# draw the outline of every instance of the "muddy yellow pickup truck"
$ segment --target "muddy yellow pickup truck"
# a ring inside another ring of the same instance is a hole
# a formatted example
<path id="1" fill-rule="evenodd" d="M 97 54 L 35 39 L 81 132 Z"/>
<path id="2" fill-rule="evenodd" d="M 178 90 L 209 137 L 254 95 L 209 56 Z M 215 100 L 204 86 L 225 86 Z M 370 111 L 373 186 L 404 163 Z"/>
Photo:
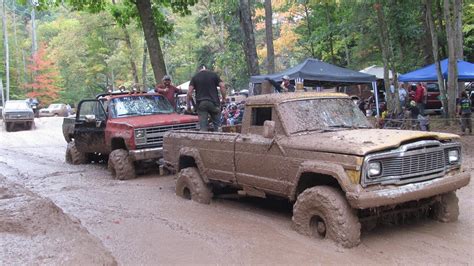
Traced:
<path id="1" fill-rule="evenodd" d="M 241 131 L 233 133 L 177 131 L 169 132 L 165 135 L 163 148 L 165 164 L 178 173 L 176 188 L 177 195 L 203 203 L 210 203 L 213 193 L 223 187 L 233 188 L 246 195 L 258 197 L 279 196 L 294 202 L 292 221 L 297 232 L 317 238 L 329 238 L 346 247 L 356 246 L 360 241 L 361 224 L 374 225 L 383 218 L 400 215 L 424 214 L 443 222 L 452 222 L 457 220 L 459 212 L 456 190 L 467 185 L 470 180 L 470 173 L 461 171 L 461 147 L 457 135 L 431 132 L 374 129 L 360 110 L 355 106 L 347 95 L 335 93 L 289 93 L 254 96 L 247 99 Z"/>

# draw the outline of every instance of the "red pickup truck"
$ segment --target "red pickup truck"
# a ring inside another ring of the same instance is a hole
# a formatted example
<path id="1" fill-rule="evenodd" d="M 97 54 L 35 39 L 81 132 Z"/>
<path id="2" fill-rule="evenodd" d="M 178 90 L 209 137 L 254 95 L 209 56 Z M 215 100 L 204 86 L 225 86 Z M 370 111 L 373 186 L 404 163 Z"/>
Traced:
<path id="1" fill-rule="evenodd" d="M 65 118 L 63 124 L 63 133 L 68 144 L 66 152 L 66 162 L 73 164 L 81 164 L 90 162 L 92 157 L 99 155 L 108 159 L 108 167 L 116 178 L 122 180 L 136 177 L 135 169 L 138 162 L 148 160 L 159 160 L 162 156 L 163 135 L 169 130 L 198 129 L 198 118 L 194 116 L 177 114 L 169 102 L 161 95 L 157 94 L 137 93 L 133 94 L 127 93 L 119 93 L 117 94 L 100 94 L 94 99 L 83 100 L 79 103 L 75 117 Z"/>

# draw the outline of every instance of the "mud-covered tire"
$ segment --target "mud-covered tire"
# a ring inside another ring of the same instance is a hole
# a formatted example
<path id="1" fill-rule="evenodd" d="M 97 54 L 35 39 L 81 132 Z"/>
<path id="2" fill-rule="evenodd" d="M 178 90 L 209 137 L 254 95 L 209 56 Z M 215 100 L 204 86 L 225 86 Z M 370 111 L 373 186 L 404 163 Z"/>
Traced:
<path id="1" fill-rule="evenodd" d="M 360 239 L 361 225 L 354 209 L 351 208 L 341 191 L 335 188 L 324 186 L 308 188 L 299 195 L 293 209 L 293 215 L 292 219 L 295 230 L 302 234 L 317 238 L 329 238 L 347 248 L 354 247 L 360 243 Z"/>
<path id="2" fill-rule="evenodd" d="M 108 167 L 115 179 L 124 180 L 136 178 L 136 174 L 134 164 L 129 155 L 128 151 L 122 149 L 118 149 L 112 151 L 109 156 L 108 163 Z"/>
<path id="3" fill-rule="evenodd" d="M 5 130 L 8 132 L 12 131 L 13 125 L 13 123 L 9 122 L 5 122 Z"/>
<path id="4" fill-rule="evenodd" d="M 203 179 L 202 179 L 198 169 L 194 167 L 189 167 L 181 170 L 178 174 L 176 185 L 176 195 L 177 195 L 183 198 L 188 199 L 204 204 L 210 204 L 211 200 L 213 196 L 212 189 L 210 185 L 204 183 Z"/>
<path id="5" fill-rule="evenodd" d="M 436 220 L 442 222 L 446 223 L 450 222 L 454 222 L 458 220 L 459 212 L 458 198 L 455 192 L 449 192 L 440 196 L 440 200 L 433 204 L 431 210 L 431 217 Z"/>
<path id="6" fill-rule="evenodd" d="M 83 164 L 87 163 L 87 154 L 86 154 L 82 152 L 78 151 L 74 141 L 72 141 L 67 144 L 67 146 L 65 158 L 66 162 L 70 164 L 76 165 Z"/>

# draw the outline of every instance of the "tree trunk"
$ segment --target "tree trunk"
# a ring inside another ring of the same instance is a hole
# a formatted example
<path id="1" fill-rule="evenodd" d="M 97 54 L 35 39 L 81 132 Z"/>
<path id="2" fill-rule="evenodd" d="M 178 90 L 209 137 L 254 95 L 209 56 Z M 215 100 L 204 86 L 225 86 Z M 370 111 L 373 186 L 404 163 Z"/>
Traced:
<path id="1" fill-rule="evenodd" d="M 126 26 L 122 27 L 124 34 L 126 44 L 129 51 L 129 60 L 131 67 L 134 83 L 137 84 L 135 85 L 139 84 L 139 80 L 137 71 L 137 67 L 133 57 L 133 48 L 131 42 L 130 36 L 126 27 L 124 27 Z"/>
<path id="2" fill-rule="evenodd" d="M 250 4 L 250 0 L 240 0 L 239 10 L 240 16 L 240 23 L 244 38 L 244 43 L 246 58 L 247 59 L 248 71 L 250 75 L 258 75 L 260 74 L 258 62 L 258 58 L 256 50 L 255 38 L 254 36 L 251 12 Z"/>
<path id="3" fill-rule="evenodd" d="M 9 60 L 9 44 L 8 39 L 7 24 L 6 17 L 5 0 L 2 1 L 3 6 L 2 15 L 3 29 L 4 39 L 5 59 L 5 65 L 6 85 L 6 100 L 9 101 L 10 87 Z"/>
<path id="4" fill-rule="evenodd" d="M 423 46 L 424 61 L 424 65 L 428 65 L 432 63 L 434 59 L 433 57 L 432 50 L 433 50 L 431 37 L 430 33 L 430 29 L 428 23 L 426 19 L 422 19 L 422 23 L 424 31 Z M 422 5 L 422 12 L 425 18 L 427 17 L 427 13 L 428 11 L 426 5 Z M 431 9 L 429 12 L 431 13 Z"/>
<path id="5" fill-rule="evenodd" d="M 447 93 L 444 86 L 444 80 L 442 75 L 439 57 L 439 48 L 437 35 L 435 29 L 435 27 L 431 10 L 432 10 L 432 0 L 424 0 L 426 7 L 427 12 L 426 13 L 426 18 L 429 28 L 431 36 L 432 44 L 432 51 L 435 65 L 437 74 L 438 84 L 440 92 L 440 96 L 444 112 L 446 118 L 448 108 Z M 445 120 L 447 124 L 449 124 L 449 120 Z"/>
<path id="6" fill-rule="evenodd" d="M 273 41 L 273 23 L 272 9 L 271 0 L 265 0 L 265 24 L 266 36 L 267 58 L 267 70 L 268 74 L 271 74 L 275 72 L 275 59 Z"/>
<path id="7" fill-rule="evenodd" d="M 449 117 L 453 119 L 455 118 L 456 100 L 456 91 L 458 75 L 456 55 L 456 34 L 455 27 L 457 19 L 455 15 L 456 11 L 455 4 L 454 0 L 444 0 L 444 9 L 446 25 L 446 30 L 448 45 L 448 89 L 447 87 L 448 95 L 448 113 Z"/>
<path id="8" fill-rule="evenodd" d="M 396 79 L 396 73 L 394 65 L 390 65 L 391 56 L 388 30 L 386 24 L 382 6 L 379 2 L 374 5 L 377 15 L 378 23 L 378 27 L 380 31 L 379 38 L 382 50 L 382 55 L 384 67 L 384 81 L 385 93 L 387 100 L 387 108 L 389 113 L 393 113 L 398 114 L 400 111 L 400 107 L 398 95 L 398 88 L 394 84 L 394 93 L 392 93 L 390 88 L 389 69 L 392 69 L 392 74 Z"/>
<path id="9" fill-rule="evenodd" d="M 150 0 L 136 0 L 135 4 L 138 10 L 139 15 L 142 25 L 149 53 L 151 63 L 153 70 L 156 83 L 160 82 L 164 75 L 166 75 L 166 67 L 159 39 L 157 30 L 154 19 Z"/>
<path id="10" fill-rule="evenodd" d="M 306 26 L 308 31 L 308 35 L 310 42 L 310 50 L 311 56 L 312 58 L 316 58 L 316 56 L 313 42 L 311 36 L 313 30 L 312 27 L 310 20 L 310 16 L 308 6 L 307 7 L 309 0 L 306 0 L 303 4 L 305 14 Z M 320 57 L 319 59 L 321 59 Z"/>
<path id="11" fill-rule="evenodd" d="M 442 36 L 445 36 L 445 25 L 443 25 L 443 18 L 444 14 L 442 4 L 443 0 L 435 0 L 436 4 L 438 23 L 438 33 L 442 33 Z M 440 47 L 440 53 L 441 59 L 447 58 L 447 43 L 445 43 L 445 39 L 443 38 L 441 43 L 440 40 L 440 36 L 438 36 L 438 40 Z"/>
<path id="12" fill-rule="evenodd" d="M 144 41 L 143 44 L 143 53 L 142 70 L 142 87 L 144 91 L 146 91 L 148 87 L 147 86 L 147 53 L 148 53 L 146 41 Z"/>
<path id="13" fill-rule="evenodd" d="M 332 64 L 335 64 L 334 50 L 333 46 L 333 37 L 331 21 L 330 15 L 329 4 L 327 3 L 325 4 L 326 10 L 326 21 L 329 28 L 329 49 L 330 47 L 331 60 Z"/>

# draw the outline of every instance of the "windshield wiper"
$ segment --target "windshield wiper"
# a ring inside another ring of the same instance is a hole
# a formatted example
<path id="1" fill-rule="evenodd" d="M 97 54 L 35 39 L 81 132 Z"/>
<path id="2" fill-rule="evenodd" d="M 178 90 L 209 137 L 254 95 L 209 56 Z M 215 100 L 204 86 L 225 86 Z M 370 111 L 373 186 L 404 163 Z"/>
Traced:
<path id="1" fill-rule="evenodd" d="M 116 115 L 119 117 L 124 116 L 141 115 L 143 113 L 139 113 L 135 112 L 133 113 L 128 113 Z"/>
<path id="2" fill-rule="evenodd" d="M 367 128 L 371 128 L 368 126 L 360 126 L 350 125 L 342 124 L 339 124 L 335 125 L 331 125 L 328 127 L 333 128 L 343 128 L 352 129 Z"/>

